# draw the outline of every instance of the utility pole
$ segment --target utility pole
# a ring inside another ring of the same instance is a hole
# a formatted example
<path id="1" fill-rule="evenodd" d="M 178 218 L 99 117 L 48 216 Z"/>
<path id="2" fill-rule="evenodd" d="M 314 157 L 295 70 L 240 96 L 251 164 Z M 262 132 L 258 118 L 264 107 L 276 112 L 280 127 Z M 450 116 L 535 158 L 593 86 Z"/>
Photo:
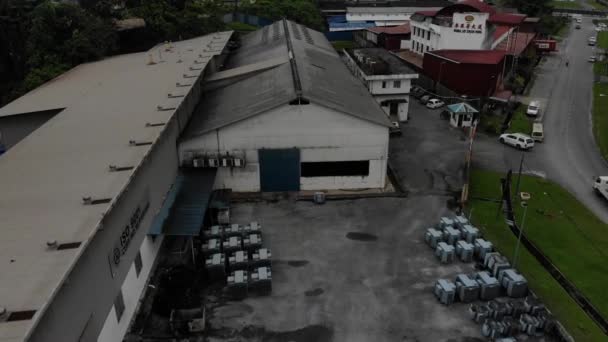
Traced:
<path id="1" fill-rule="evenodd" d="M 519 168 L 517 181 L 515 195 L 519 194 L 519 190 L 521 177 L 524 160 L 525 156 L 524 152 L 522 152 L 521 157 Z"/>
<path id="2" fill-rule="evenodd" d="M 517 260 L 519 251 L 519 247 L 521 242 L 521 237 L 522 237 L 525 224 L 526 214 L 527 214 L 528 202 L 526 202 L 530 199 L 530 195 L 527 193 L 522 193 L 520 194 L 522 201 L 520 206 L 524 207 L 524 211 L 521 224 L 521 228 L 519 228 L 519 231 L 518 238 L 514 253 L 513 259 L 513 268 L 516 268 Z"/>

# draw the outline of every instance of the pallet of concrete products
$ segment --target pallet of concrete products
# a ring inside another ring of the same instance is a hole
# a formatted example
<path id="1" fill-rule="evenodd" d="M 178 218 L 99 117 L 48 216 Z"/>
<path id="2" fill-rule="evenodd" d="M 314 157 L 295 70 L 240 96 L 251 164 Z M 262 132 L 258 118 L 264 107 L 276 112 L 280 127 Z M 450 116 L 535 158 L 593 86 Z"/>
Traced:
<path id="1" fill-rule="evenodd" d="M 461 261 L 466 262 L 471 262 L 473 259 L 474 250 L 474 246 L 470 243 L 467 242 L 463 240 L 461 240 L 456 242 L 455 250 L 456 254 Z"/>
<path id="2" fill-rule="evenodd" d="M 502 322 L 490 319 L 488 319 L 483 323 L 481 327 L 481 331 L 482 335 L 491 339 L 495 339 L 501 337 L 506 329 L 505 325 Z"/>
<path id="3" fill-rule="evenodd" d="M 261 248 L 256 250 L 252 253 L 252 258 L 251 263 L 253 267 L 270 266 L 271 266 L 271 252 L 269 249 L 265 248 Z"/>
<path id="4" fill-rule="evenodd" d="M 490 312 L 490 317 L 497 320 L 500 320 L 506 316 L 509 316 L 512 312 L 512 307 L 511 303 L 494 300 L 492 300 L 487 303 L 487 306 Z"/>
<path id="5" fill-rule="evenodd" d="M 489 310 L 486 305 L 472 304 L 469 307 L 469 315 L 471 319 L 477 323 L 481 323 L 483 322 L 490 317 L 490 313 Z"/>
<path id="6" fill-rule="evenodd" d="M 220 253 L 216 253 L 207 257 L 205 261 L 205 267 L 211 279 L 225 279 L 226 275 L 226 269 L 225 258 L 224 254 Z"/>
<path id="7" fill-rule="evenodd" d="M 475 257 L 479 260 L 484 261 L 485 259 L 486 254 L 490 253 L 493 251 L 493 247 L 492 243 L 488 241 L 481 238 L 479 238 L 474 240 L 474 251 Z"/>
<path id="8" fill-rule="evenodd" d="M 438 243 L 443 241 L 443 234 L 441 231 L 434 228 L 428 228 L 425 234 L 425 241 L 430 247 L 434 249 L 436 248 Z"/>
<path id="9" fill-rule="evenodd" d="M 543 331 L 540 320 L 536 317 L 529 314 L 523 314 L 519 320 L 521 331 L 531 336 L 543 336 Z"/>
<path id="10" fill-rule="evenodd" d="M 238 224 L 230 224 L 224 228 L 224 234 L 226 237 L 237 236 L 242 236 L 243 232 L 243 227 Z"/>
<path id="11" fill-rule="evenodd" d="M 227 282 L 226 289 L 230 296 L 241 299 L 246 298 L 248 293 L 248 272 L 245 270 L 238 270 L 230 273 L 230 274 L 227 278 Z"/>
<path id="12" fill-rule="evenodd" d="M 434 294 L 441 304 L 449 305 L 454 302 L 455 298 L 456 291 L 456 287 L 454 283 L 448 280 L 444 279 L 440 279 L 435 283 L 434 290 Z"/>
<path id="13" fill-rule="evenodd" d="M 436 248 L 435 253 L 440 262 L 445 264 L 450 263 L 454 261 L 455 251 L 455 250 L 454 246 L 446 244 L 445 242 L 439 242 Z"/>
<path id="14" fill-rule="evenodd" d="M 494 299 L 500 295 L 501 288 L 499 283 L 497 279 L 493 277 L 486 271 L 476 273 L 476 280 L 480 286 L 480 299 L 485 300 L 490 300 Z"/>
<path id="15" fill-rule="evenodd" d="M 484 260 L 484 267 L 487 268 L 494 277 L 498 277 L 498 275 L 501 270 L 511 268 L 511 266 L 507 258 L 496 252 L 487 253 Z"/>
<path id="16" fill-rule="evenodd" d="M 525 309 L 525 313 L 528 313 L 532 315 L 536 315 L 538 312 L 545 311 L 546 309 L 544 305 L 537 299 L 531 296 L 527 296 L 524 301 Z"/>
<path id="17" fill-rule="evenodd" d="M 255 291 L 260 294 L 269 294 L 272 290 L 272 276 L 270 267 L 259 267 L 252 270 L 250 279 L 249 288 Z"/>
<path id="18" fill-rule="evenodd" d="M 214 238 L 221 239 L 223 236 L 223 229 L 222 227 L 218 225 L 214 225 L 203 231 L 203 237 L 206 239 L 210 239 Z"/>
<path id="19" fill-rule="evenodd" d="M 464 226 L 469 224 L 469 220 L 464 216 L 458 215 L 454 217 L 453 222 L 454 227 L 458 229 L 462 230 Z"/>
<path id="20" fill-rule="evenodd" d="M 201 247 L 204 254 L 205 255 L 212 255 L 217 253 L 221 253 L 222 249 L 221 248 L 221 243 L 219 239 L 210 239 L 204 242 Z"/>
<path id="21" fill-rule="evenodd" d="M 517 273 L 515 269 L 509 268 L 500 270 L 497 278 L 501 284 L 501 285 L 506 291 L 508 296 L 514 298 L 520 298 L 526 296 L 528 290 L 527 281 L 522 275 Z"/>
<path id="22" fill-rule="evenodd" d="M 249 255 L 247 251 L 241 250 L 237 250 L 229 255 L 228 261 L 229 267 L 231 271 L 240 270 L 244 270 L 248 269 L 249 265 Z"/>
<path id="23" fill-rule="evenodd" d="M 527 308 L 524 300 L 522 299 L 511 300 L 512 310 L 512 316 L 515 318 L 519 318 L 522 314 L 527 312 Z"/>
<path id="24" fill-rule="evenodd" d="M 442 217 L 440 220 L 439 224 L 439 228 L 442 230 L 449 226 L 453 226 L 454 225 L 454 221 L 451 218 L 447 217 Z"/>
<path id="25" fill-rule="evenodd" d="M 519 334 L 520 330 L 519 319 L 516 319 L 511 316 L 505 316 L 501 321 L 505 324 L 506 328 L 505 332 L 504 333 L 505 336 L 514 336 Z"/>
<path id="26" fill-rule="evenodd" d="M 242 240 L 240 236 L 232 236 L 225 239 L 222 244 L 223 251 L 226 253 L 232 253 L 242 249 L 243 248 L 242 244 Z"/>
<path id="27" fill-rule="evenodd" d="M 466 224 L 468 225 L 465 225 L 461 228 L 462 238 L 466 241 L 470 243 L 474 243 L 473 242 L 480 237 L 479 229 L 471 225 Z"/>
<path id="28" fill-rule="evenodd" d="M 457 229 L 452 226 L 448 226 L 443 230 L 444 234 L 444 240 L 447 244 L 452 245 L 454 245 L 457 241 L 461 239 L 461 234 L 460 230 Z"/>
<path id="29" fill-rule="evenodd" d="M 480 289 L 479 285 L 475 280 L 464 274 L 461 274 L 456 277 L 456 281 L 455 281 L 457 297 L 461 302 L 467 303 L 475 301 L 479 298 L 479 293 Z"/>
<path id="30" fill-rule="evenodd" d="M 250 222 L 249 224 L 244 226 L 243 230 L 243 234 L 246 235 L 253 233 L 256 233 L 261 235 L 262 233 L 261 225 L 258 222 L 254 221 L 255 222 Z"/>
<path id="31" fill-rule="evenodd" d="M 253 251 L 262 247 L 262 238 L 260 234 L 252 233 L 254 234 L 249 234 L 244 238 L 243 243 L 244 249 L 251 251 Z"/>

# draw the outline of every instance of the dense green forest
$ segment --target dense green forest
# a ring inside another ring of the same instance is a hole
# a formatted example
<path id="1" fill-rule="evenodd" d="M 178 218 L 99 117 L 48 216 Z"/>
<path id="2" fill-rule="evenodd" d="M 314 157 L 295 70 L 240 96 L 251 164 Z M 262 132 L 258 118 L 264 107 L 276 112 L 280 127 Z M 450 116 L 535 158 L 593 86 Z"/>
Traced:
<path id="1" fill-rule="evenodd" d="M 114 54 L 130 52 L 143 51 L 162 41 L 186 39 L 227 28 L 221 17 L 236 10 L 272 19 L 286 17 L 315 28 L 322 29 L 322 20 L 313 0 L 261 0 L 257 1 L 241 0 L 238 6 L 225 6 L 223 0 L 81 0 L 77 3 L 66 1 L 36 0 L 0 0 L 0 106 L 81 63 L 92 61 Z M 117 21 L 138 17 L 145 21 L 145 26 L 127 30 L 117 30 Z"/>

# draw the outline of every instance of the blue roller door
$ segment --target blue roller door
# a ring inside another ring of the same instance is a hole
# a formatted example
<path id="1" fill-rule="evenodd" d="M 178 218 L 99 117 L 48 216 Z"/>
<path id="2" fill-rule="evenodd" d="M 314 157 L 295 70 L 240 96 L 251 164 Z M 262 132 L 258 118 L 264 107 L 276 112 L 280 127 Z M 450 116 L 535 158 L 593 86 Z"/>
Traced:
<path id="1" fill-rule="evenodd" d="M 299 149 L 294 148 L 292 149 L 262 149 L 258 151 L 259 162 L 260 166 L 260 174 L 261 192 L 300 191 L 300 153 Z"/>

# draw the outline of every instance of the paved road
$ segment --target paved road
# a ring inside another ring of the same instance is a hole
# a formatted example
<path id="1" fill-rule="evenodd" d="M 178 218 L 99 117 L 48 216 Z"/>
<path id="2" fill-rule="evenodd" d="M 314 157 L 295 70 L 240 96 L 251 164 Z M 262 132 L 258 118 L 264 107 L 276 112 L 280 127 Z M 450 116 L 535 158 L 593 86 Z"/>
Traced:
<path id="1" fill-rule="evenodd" d="M 593 176 L 608 175 L 608 165 L 601 156 L 592 136 L 591 112 L 593 76 L 592 65 L 586 60 L 593 52 L 593 47 L 587 45 L 587 38 L 596 33 L 590 18 L 584 18 L 581 30 L 575 30 L 572 24 L 570 33 L 560 46 L 561 51 L 546 58 L 538 69 L 538 75 L 531 92 L 530 98 L 539 99 L 542 105 L 545 136 L 545 142 L 537 144 L 533 150 L 525 153 L 524 170 L 529 173 L 540 174 L 559 183 L 572 193 L 600 218 L 608 223 L 608 202 L 596 196 L 592 190 Z M 497 147 L 494 139 L 482 136 L 475 150 L 475 160 L 484 166 L 503 171 L 505 167 L 517 171 L 522 153 L 505 146 Z M 569 68 L 564 64 L 569 59 Z"/>

